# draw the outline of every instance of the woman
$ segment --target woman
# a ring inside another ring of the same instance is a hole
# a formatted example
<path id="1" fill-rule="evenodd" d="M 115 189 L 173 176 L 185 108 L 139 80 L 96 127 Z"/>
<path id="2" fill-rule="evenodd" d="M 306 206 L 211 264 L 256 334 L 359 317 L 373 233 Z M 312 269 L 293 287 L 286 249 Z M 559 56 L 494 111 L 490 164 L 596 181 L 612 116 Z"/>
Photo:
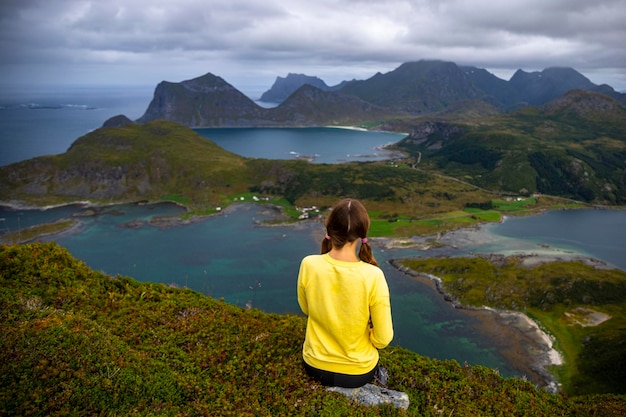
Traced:
<path id="1" fill-rule="evenodd" d="M 379 349 L 386 347 L 393 339 L 393 330 L 388 286 L 382 271 L 378 266 L 367 241 L 370 220 L 365 208 L 358 200 L 346 199 L 339 202 L 332 210 L 326 221 L 326 235 L 319 255 L 309 255 L 302 260 L 298 278 L 298 301 L 302 310 L 308 317 L 306 333 L 303 349 L 304 366 L 310 376 L 325 386 L 360 387 L 372 381 L 378 370 Z M 360 246 L 357 258 L 356 250 L 360 239 Z"/>

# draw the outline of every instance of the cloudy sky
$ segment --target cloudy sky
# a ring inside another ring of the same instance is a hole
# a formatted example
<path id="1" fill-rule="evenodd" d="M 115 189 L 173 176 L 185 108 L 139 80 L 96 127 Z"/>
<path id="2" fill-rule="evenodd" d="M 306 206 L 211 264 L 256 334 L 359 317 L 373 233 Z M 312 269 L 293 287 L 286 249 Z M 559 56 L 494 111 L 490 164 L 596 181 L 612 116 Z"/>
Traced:
<path id="1" fill-rule="evenodd" d="M 626 0 L 262 0 L 0 0 L 0 81 L 13 84 L 114 84 L 155 85 L 162 80 L 182 81 L 210 72 L 221 77 L 250 96 L 268 89 L 277 76 L 286 76 L 288 72 L 319 76 L 331 86 L 343 80 L 368 78 L 378 72 L 389 72 L 404 62 L 425 59 L 438 59 L 484 68 L 507 81 L 515 70 L 537 71 L 552 66 L 572 66 L 597 84 L 606 83 L 621 91 L 626 90 Z"/>

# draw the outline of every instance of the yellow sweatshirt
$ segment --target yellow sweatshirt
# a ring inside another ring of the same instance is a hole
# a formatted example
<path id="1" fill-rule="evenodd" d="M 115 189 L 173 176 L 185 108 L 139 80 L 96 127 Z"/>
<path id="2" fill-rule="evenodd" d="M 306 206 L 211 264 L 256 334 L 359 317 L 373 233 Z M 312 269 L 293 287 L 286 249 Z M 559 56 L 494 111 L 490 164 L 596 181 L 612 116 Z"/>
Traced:
<path id="1" fill-rule="evenodd" d="M 305 340 L 303 347 L 303 357 L 306 363 L 318 369 L 345 374 L 358 375 L 369 372 L 377 365 L 379 357 L 378 350 L 384 348 L 391 342 L 393 335 L 389 290 L 382 269 L 364 262 L 346 262 L 333 259 L 328 254 L 307 256 L 302 260 L 298 278 L 298 301 L 302 310 L 308 317 Z"/>

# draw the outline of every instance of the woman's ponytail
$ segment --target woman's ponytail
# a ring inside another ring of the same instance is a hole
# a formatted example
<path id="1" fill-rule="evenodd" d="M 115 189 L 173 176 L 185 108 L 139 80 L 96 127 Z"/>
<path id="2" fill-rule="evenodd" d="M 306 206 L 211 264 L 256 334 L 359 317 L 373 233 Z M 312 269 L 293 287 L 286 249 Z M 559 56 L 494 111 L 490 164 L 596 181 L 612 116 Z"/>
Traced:
<path id="1" fill-rule="evenodd" d="M 322 242 L 321 247 L 321 254 L 329 253 L 332 248 L 332 245 L 331 240 L 327 234 L 326 236 Z"/>
<path id="2" fill-rule="evenodd" d="M 360 247 L 358 255 L 361 260 L 365 262 L 369 263 L 375 266 L 379 266 L 376 260 L 373 255 L 371 247 L 367 241 L 367 239 L 363 239 Z"/>

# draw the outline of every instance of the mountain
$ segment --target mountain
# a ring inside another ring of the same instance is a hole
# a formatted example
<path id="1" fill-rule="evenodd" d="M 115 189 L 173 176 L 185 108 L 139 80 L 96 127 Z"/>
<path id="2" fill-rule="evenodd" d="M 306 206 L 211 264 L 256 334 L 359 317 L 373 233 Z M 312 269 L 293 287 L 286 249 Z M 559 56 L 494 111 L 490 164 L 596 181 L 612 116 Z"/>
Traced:
<path id="1" fill-rule="evenodd" d="M 409 136 L 397 145 L 420 159 L 418 168 L 443 172 L 487 189 L 526 194 L 543 193 L 603 204 L 626 204 L 626 106 L 605 95 L 581 90 L 574 90 L 544 105 L 527 107 L 511 113 L 498 115 L 468 122 L 426 121 L 413 126 Z"/>
<path id="2" fill-rule="evenodd" d="M 238 126 L 251 120 L 263 119 L 266 110 L 257 105 L 242 93 L 220 77 L 208 73 L 203 76 L 177 83 L 163 81 L 156 87 L 153 98 L 143 116 L 139 118 L 136 122 L 144 123 L 158 119 L 164 119 L 176 122 L 190 127 L 211 126 Z"/>
<path id="3" fill-rule="evenodd" d="M 462 114 L 474 117 L 491 113 L 508 111 L 526 106 L 543 104 L 573 89 L 601 92 L 626 104 L 626 95 L 616 92 L 608 85 L 597 86 L 572 68 L 549 68 L 541 72 L 529 73 L 519 70 L 510 81 L 505 81 L 480 68 L 459 66 L 452 62 L 423 60 L 403 64 L 386 74 L 378 73 L 369 79 L 346 81 L 329 88 L 321 79 L 301 74 L 290 74 L 285 78 L 278 77 L 273 87 L 263 96 L 264 100 L 279 100 L 282 104 L 270 109 L 262 108 L 221 78 L 209 73 L 197 78 L 177 83 L 161 82 L 155 90 L 154 96 L 146 112 L 137 122 L 142 123 L 158 119 L 170 120 L 192 127 L 248 127 L 328 125 L 347 122 L 357 125 L 377 125 L 385 121 L 380 118 L 394 119 L 412 116 L 445 114 L 449 115 Z M 307 97 L 296 97 L 286 105 L 286 101 L 304 86 L 312 87 L 301 92 Z M 348 95 L 358 100 L 347 101 Z M 311 88 L 320 91 L 313 95 Z M 346 106 L 336 106 L 342 102 Z"/>
<path id="4" fill-rule="evenodd" d="M 221 78 L 210 73 L 200 77 L 179 83 L 161 82 L 157 87 L 152 100 L 145 114 L 137 120 L 138 124 L 160 119 L 170 120 L 191 127 L 261 127 L 284 126 L 309 126 L 371 123 L 378 124 L 382 119 L 398 113 L 366 102 L 357 97 L 339 92 L 324 91 L 308 84 L 303 85 L 278 106 L 273 108 L 264 108 L 259 106 Z"/>
<path id="5" fill-rule="evenodd" d="M 516 96 L 518 95 L 514 87 L 507 81 L 501 79 L 484 69 L 462 65 L 461 69 L 479 90 L 483 92 L 482 100 L 487 102 L 497 107 L 510 107 L 517 102 Z"/>
<path id="6" fill-rule="evenodd" d="M 484 93 L 475 86 L 465 72 L 454 63 L 439 61 L 420 61 L 405 63 L 396 69 L 385 74 L 378 73 L 367 80 L 353 82 L 339 90 L 345 94 L 351 94 L 379 106 L 399 111 L 415 114 L 434 113 L 445 109 L 449 106 L 467 100 L 472 100 L 483 97 Z"/>
<path id="7" fill-rule="evenodd" d="M 515 92 L 515 100 L 519 103 L 525 103 L 529 105 L 541 105 L 569 91 L 577 89 L 589 91 L 599 92 L 617 99 L 623 99 L 622 95 L 608 86 L 599 86 L 594 84 L 581 74 L 572 68 L 556 68 L 547 68 L 540 72 L 526 72 L 519 70 L 514 74 L 509 83 L 513 88 Z M 501 101 L 505 103 L 508 101 L 505 97 L 501 97 Z"/>
<path id="8" fill-rule="evenodd" d="M 330 89 L 323 80 L 317 77 L 300 74 L 289 73 L 285 78 L 278 76 L 270 89 L 262 94 L 260 101 L 274 103 L 281 103 L 294 92 L 304 85 L 307 84 L 327 92 Z"/>
<path id="9" fill-rule="evenodd" d="M 301 87 L 276 108 L 268 110 L 273 113 L 281 114 L 283 118 L 291 120 L 297 124 L 306 125 L 358 125 L 365 121 L 377 121 L 400 114 L 396 111 L 392 111 L 383 107 L 377 106 L 352 95 L 336 92 L 325 91 L 306 84 Z"/>

